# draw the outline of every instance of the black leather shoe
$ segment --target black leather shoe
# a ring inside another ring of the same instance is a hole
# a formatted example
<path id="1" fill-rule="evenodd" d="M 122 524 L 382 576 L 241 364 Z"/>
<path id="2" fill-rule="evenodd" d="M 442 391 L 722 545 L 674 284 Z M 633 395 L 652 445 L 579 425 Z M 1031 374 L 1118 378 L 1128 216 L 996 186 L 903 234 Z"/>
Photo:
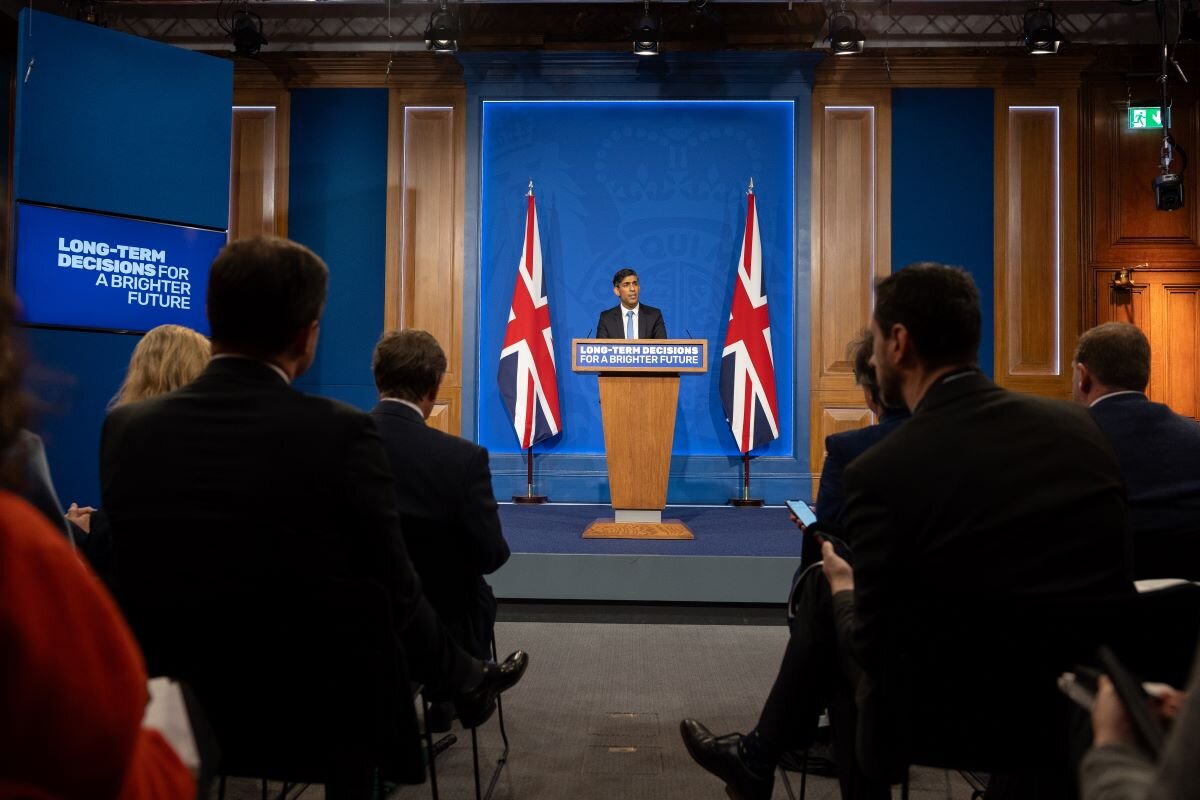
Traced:
<path id="1" fill-rule="evenodd" d="M 770 800 L 773 790 L 774 772 L 764 777 L 752 772 L 745 762 L 741 746 L 743 736 L 737 733 L 715 738 L 708 729 L 696 720 L 686 719 L 680 723 L 680 732 L 689 754 L 699 765 L 725 782 L 727 794 L 735 800 Z"/>
<path id="2" fill-rule="evenodd" d="M 497 697 L 520 681 L 528 665 L 528 655 L 519 649 L 511 654 L 502 663 L 484 662 L 483 667 L 483 677 L 479 686 L 456 699 L 455 704 L 460 722 L 464 729 L 475 728 L 487 721 L 495 709 Z"/>

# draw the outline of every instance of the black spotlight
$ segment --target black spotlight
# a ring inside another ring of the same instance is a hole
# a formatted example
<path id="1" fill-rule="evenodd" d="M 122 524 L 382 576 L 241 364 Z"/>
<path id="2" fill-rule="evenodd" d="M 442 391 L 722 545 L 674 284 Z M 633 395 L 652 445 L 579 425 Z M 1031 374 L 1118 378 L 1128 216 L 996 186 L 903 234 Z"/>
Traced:
<path id="1" fill-rule="evenodd" d="M 425 32 L 425 40 L 426 48 L 436 53 L 449 54 L 457 52 L 458 48 L 459 26 L 457 18 L 449 12 L 446 4 L 443 0 L 440 8 L 432 14 Z"/>
<path id="2" fill-rule="evenodd" d="M 847 12 L 844 8 L 831 18 L 830 24 L 829 45 L 833 55 L 842 55 L 857 54 L 863 51 L 865 43 L 865 36 L 858 27 L 856 15 L 852 12 Z"/>
<path id="3" fill-rule="evenodd" d="M 1030 54 L 1056 54 L 1066 39 L 1057 28 L 1055 13 L 1049 6 L 1043 3 L 1026 11 L 1023 18 L 1023 43 Z"/>
<path id="4" fill-rule="evenodd" d="M 262 32 L 262 19 L 258 14 L 248 10 L 242 9 L 233 13 L 230 32 L 236 54 L 250 56 L 258 54 L 262 47 L 268 43 Z"/>
<path id="5" fill-rule="evenodd" d="M 633 52 L 639 56 L 653 56 L 659 54 L 660 23 L 658 19 L 650 15 L 649 0 L 644 0 L 644 14 L 638 22 L 633 35 Z"/>
<path id="6" fill-rule="evenodd" d="M 1155 196 L 1156 209 L 1162 211 L 1173 211 L 1184 207 L 1184 187 L 1182 175 L 1177 173 L 1165 173 L 1155 177 L 1152 183 Z"/>

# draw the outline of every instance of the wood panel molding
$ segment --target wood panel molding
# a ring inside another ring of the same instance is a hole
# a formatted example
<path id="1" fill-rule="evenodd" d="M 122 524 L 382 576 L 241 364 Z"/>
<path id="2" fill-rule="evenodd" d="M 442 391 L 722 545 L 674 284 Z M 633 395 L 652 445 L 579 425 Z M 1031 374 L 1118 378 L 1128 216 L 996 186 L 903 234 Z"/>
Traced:
<path id="1" fill-rule="evenodd" d="M 863 327 L 869 325 L 875 279 L 890 274 L 891 232 L 891 94 L 889 89 L 818 88 L 813 93 L 812 231 L 810 445 L 814 498 L 824 458 L 824 439 L 828 434 L 870 423 L 861 392 L 855 385 L 852 362 L 846 356 L 846 348 Z"/>
<path id="2" fill-rule="evenodd" d="M 446 400 L 446 431 L 457 434 L 461 429 L 463 294 L 463 230 L 465 155 L 465 94 L 461 89 L 435 90 L 390 90 L 389 111 L 384 329 L 419 328 L 429 331 L 441 343 L 449 362 L 438 401 Z"/>
<path id="3" fill-rule="evenodd" d="M 914 87 L 947 88 L 1016 86 L 1034 86 L 1046 88 L 1072 88 L 1081 85 L 1083 71 L 1094 61 L 1093 56 L 1057 56 L 1053 58 L 1030 58 L 1023 50 L 1020 54 L 988 56 L 970 55 L 861 54 L 852 58 L 826 58 L 816 69 L 816 83 L 817 87 Z"/>
<path id="4" fill-rule="evenodd" d="M 235 89 L 324 88 L 343 88 L 418 87 L 451 89 L 463 86 L 462 68 L 456 59 L 422 52 L 387 53 L 366 52 L 355 54 L 325 54 L 321 53 L 263 54 L 257 59 L 236 59 L 234 67 Z"/>
<path id="5" fill-rule="evenodd" d="M 997 383 L 1014 389 L 1049 396 L 1070 396 L 1070 359 L 1081 320 L 1078 209 L 1078 92 L 1072 89 L 1002 88 L 996 91 L 995 126 L 995 342 Z"/>
<path id="6" fill-rule="evenodd" d="M 289 149 L 290 135 L 290 94 L 284 90 L 237 90 L 234 95 L 231 156 L 230 239 L 236 239 L 262 234 L 286 237 L 288 228 Z"/>

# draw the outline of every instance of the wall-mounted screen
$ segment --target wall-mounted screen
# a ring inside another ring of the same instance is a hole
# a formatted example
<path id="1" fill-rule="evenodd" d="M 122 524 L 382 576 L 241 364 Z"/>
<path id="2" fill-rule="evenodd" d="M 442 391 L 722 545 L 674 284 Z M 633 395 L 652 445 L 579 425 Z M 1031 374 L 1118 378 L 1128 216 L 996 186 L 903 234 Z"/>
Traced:
<path id="1" fill-rule="evenodd" d="M 18 202 L 16 210 L 15 291 L 22 304 L 24 322 L 30 325 L 143 333 L 159 324 L 174 323 L 208 334 L 205 301 L 210 264 L 227 240 L 226 232 Z"/>

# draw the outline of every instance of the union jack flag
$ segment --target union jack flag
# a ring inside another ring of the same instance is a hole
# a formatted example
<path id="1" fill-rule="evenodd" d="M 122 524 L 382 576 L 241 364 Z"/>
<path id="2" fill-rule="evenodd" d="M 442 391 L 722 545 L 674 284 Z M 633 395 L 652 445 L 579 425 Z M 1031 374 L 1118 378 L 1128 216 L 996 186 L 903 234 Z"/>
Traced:
<path id="1" fill-rule="evenodd" d="M 725 414 L 740 451 L 744 454 L 779 437 L 779 429 L 771 335 L 766 290 L 763 274 L 758 220 L 752 180 L 748 195 L 748 208 L 744 235 L 721 366 L 720 391 Z"/>
<path id="2" fill-rule="evenodd" d="M 549 308 L 543 280 L 543 266 L 539 231 L 531 182 L 528 194 L 523 248 L 498 369 L 499 386 L 522 450 L 559 433 L 561 428 Z"/>

